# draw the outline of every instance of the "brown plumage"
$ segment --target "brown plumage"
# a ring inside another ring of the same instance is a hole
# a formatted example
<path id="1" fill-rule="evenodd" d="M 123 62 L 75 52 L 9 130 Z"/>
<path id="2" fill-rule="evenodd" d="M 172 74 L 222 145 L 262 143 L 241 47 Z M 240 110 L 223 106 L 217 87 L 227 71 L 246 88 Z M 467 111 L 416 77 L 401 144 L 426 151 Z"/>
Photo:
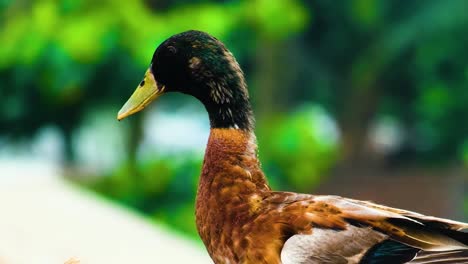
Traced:
<path id="1" fill-rule="evenodd" d="M 203 32 L 189 31 L 172 37 L 159 46 L 154 55 L 150 68 L 145 75 L 145 79 L 119 113 L 118 118 L 122 119 L 141 110 L 162 93 L 176 91 L 192 95 L 200 100 L 208 111 L 212 129 L 210 133 L 196 199 L 196 218 L 198 231 L 214 263 L 285 263 L 460 263 L 468 263 L 468 234 L 462 231 L 468 229 L 468 224 L 423 215 L 408 211 L 387 207 L 369 202 L 349 199 L 336 196 L 318 196 L 285 192 L 276 192 L 271 190 L 263 173 L 257 155 L 256 139 L 253 130 L 253 118 L 243 74 L 234 58 L 221 42 Z"/>

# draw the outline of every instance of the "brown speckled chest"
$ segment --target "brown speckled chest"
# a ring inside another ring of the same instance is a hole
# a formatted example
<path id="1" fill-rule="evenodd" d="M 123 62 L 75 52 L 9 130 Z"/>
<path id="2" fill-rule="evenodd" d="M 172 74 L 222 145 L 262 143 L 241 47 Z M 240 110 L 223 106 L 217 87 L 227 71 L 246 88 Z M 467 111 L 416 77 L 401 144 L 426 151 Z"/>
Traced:
<path id="1" fill-rule="evenodd" d="M 280 263 L 279 254 L 282 242 L 272 238 L 281 238 L 281 228 L 276 228 L 266 213 L 263 204 L 270 191 L 263 174 L 259 167 L 256 155 L 255 139 L 252 135 L 238 130 L 222 129 L 213 129 L 210 135 L 201 177 L 198 190 L 196 206 L 196 215 L 198 231 L 212 258 L 218 263 Z"/>
<path id="2" fill-rule="evenodd" d="M 285 192 L 273 192 L 268 185 L 257 158 L 255 138 L 253 133 L 234 129 L 212 129 L 208 143 L 196 200 L 196 219 L 198 231 L 210 254 L 215 263 L 267 263 L 272 264 L 281 263 L 281 250 L 286 240 L 295 234 L 310 234 L 312 230 L 311 222 L 316 222 L 318 226 L 345 229 L 346 223 L 339 217 L 340 211 L 333 206 L 323 203 L 311 201 L 312 196 Z M 307 217 L 306 211 L 316 212 L 317 219 L 313 219 L 312 215 Z"/>

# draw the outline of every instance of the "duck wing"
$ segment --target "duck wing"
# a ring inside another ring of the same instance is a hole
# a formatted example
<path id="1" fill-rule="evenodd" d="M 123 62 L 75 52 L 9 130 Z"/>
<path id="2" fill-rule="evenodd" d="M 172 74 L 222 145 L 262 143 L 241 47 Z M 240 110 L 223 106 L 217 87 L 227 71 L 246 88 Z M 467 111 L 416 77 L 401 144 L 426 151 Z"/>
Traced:
<path id="1" fill-rule="evenodd" d="M 468 263 L 468 224 L 445 219 L 428 216 L 409 211 L 384 206 L 365 201 L 361 201 L 334 196 L 317 196 L 288 193 L 275 193 L 270 200 L 273 208 L 278 212 L 280 221 L 291 226 L 293 230 L 285 242 L 281 252 L 281 258 L 284 264 L 301 263 L 376 263 Z"/>
<path id="2" fill-rule="evenodd" d="M 459 250 L 457 251 L 437 252 L 433 252 L 423 251 L 417 254 L 416 258 L 409 263 L 416 264 L 464 264 L 468 263 L 468 250 Z"/>

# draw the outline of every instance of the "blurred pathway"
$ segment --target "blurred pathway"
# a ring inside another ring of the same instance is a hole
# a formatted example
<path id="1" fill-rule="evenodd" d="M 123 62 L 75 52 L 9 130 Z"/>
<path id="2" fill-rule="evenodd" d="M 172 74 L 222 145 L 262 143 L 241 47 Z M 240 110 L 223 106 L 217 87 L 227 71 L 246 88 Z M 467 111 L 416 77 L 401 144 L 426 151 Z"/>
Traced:
<path id="1" fill-rule="evenodd" d="M 70 258 L 80 259 L 80 264 L 174 263 L 212 263 L 201 245 L 197 245 L 162 227 L 152 224 L 144 218 L 69 184 L 59 177 L 59 170 L 50 165 L 45 165 L 38 162 L 10 162 L 0 160 L 0 264 L 62 264 Z"/>

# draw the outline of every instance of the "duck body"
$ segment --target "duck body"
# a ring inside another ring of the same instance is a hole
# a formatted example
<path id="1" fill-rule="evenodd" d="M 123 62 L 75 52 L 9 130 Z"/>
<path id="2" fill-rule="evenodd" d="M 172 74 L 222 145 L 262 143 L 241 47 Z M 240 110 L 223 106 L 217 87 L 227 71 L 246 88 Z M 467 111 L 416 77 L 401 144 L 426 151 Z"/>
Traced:
<path id="1" fill-rule="evenodd" d="M 443 258 L 455 258 L 456 263 L 468 263 L 468 259 L 459 259 L 460 255 L 468 257 L 468 251 L 464 253 L 468 239 L 468 235 L 457 231 L 468 227 L 467 224 L 422 215 L 407 211 L 335 196 L 318 196 L 285 192 L 275 192 L 270 189 L 258 162 L 254 135 L 237 129 L 212 129 L 208 143 L 196 200 L 196 215 L 198 232 L 215 263 L 331 263 L 405 263 L 414 259 L 423 247 L 439 253 L 443 251 L 449 252 Z M 437 255 L 432 261 L 439 261 L 441 256 Z M 430 259 L 426 253 L 425 258 Z"/>
<path id="2" fill-rule="evenodd" d="M 190 31 L 172 36 L 158 47 L 144 79 L 118 114 L 119 120 L 143 109 L 161 94 L 168 92 L 182 92 L 193 96 L 203 103 L 209 115 L 211 130 L 206 150 L 196 198 L 196 222 L 199 234 L 214 262 L 218 264 L 253 263 L 283 264 L 342 263 L 354 264 L 405 263 L 468 263 L 468 224 L 424 215 L 371 203 L 334 196 L 319 196 L 286 192 L 275 192 L 270 189 L 258 159 L 253 117 L 243 73 L 232 55 L 221 42 L 206 33 L 198 31 Z"/>

